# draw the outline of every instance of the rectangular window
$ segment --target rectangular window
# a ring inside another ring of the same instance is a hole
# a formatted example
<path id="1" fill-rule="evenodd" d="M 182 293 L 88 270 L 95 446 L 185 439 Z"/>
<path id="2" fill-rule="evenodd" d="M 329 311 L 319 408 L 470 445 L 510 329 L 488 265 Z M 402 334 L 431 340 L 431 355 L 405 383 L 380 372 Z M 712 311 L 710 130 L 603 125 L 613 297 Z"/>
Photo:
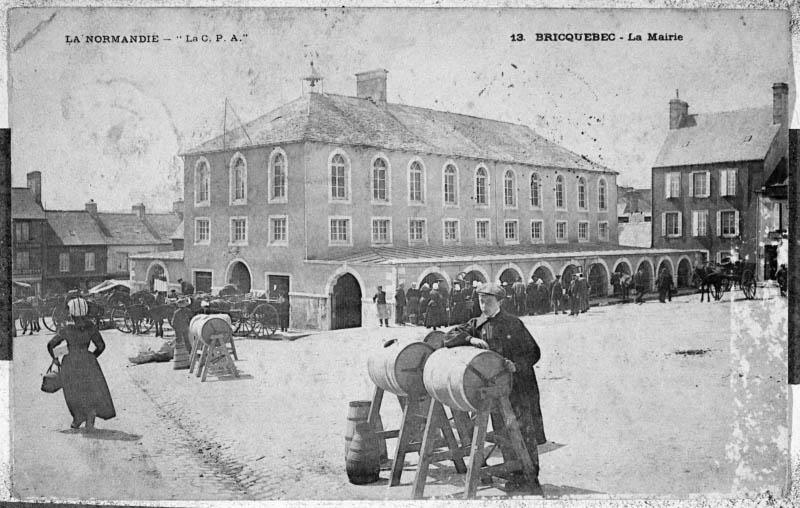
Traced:
<path id="1" fill-rule="evenodd" d="M 230 242 L 234 244 L 243 244 L 247 243 L 247 219 L 243 217 L 231 218 L 230 227 Z"/>
<path id="2" fill-rule="evenodd" d="M 95 252 L 86 252 L 84 255 L 85 266 L 84 269 L 86 271 L 95 271 Z"/>
<path id="3" fill-rule="evenodd" d="M 409 200 L 413 202 L 422 202 L 422 175 L 421 171 L 416 171 L 412 170 L 409 176 L 410 180 L 409 185 Z"/>
<path id="4" fill-rule="evenodd" d="M 198 293 L 211 293 L 212 289 L 212 272 L 208 271 L 198 271 L 194 273 L 194 281 L 195 291 Z"/>
<path id="5" fill-rule="evenodd" d="M 664 234 L 669 237 L 676 237 L 681 236 L 680 225 L 680 212 L 665 212 L 664 215 Z"/>
<path id="6" fill-rule="evenodd" d="M 456 205 L 456 193 L 455 189 L 456 183 L 456 176 L 454 172 L 446 172 L 444 176 L 444 199 L 446 204 L 451 205 Z"/>
<path id="7" fill-rule="evenodd" d="M 556 240 L 560 242 L 564 242 L 568 240 L 567 233 L 567 221 L 556 221 Z"/>
<path id="8" fill-rule="evenodd" d="M 704 172 L 693 172 L 692 175 L 692 197 L 709 197 L 709 190 L 708 173 Z"/>
<path id="9" fill-rule="evenodd" d="M 609 241 L 609 227 L 608 222 L 598 222 L 598 239 L 601 241 Z"/>
<path id="10" fill-rule="evenodd" d="M 444 241 L 450 243 L 459 241 L 459 222 L 456 220 L 445 220 L 443 225 L 443 229 Z"/>
<path id="11" fill-rule="evenodd" d="M 736 211 L 730 210 L 719 212 L 720 216 L 720 231 L 722 236 L 732 237 L 738 234 L 737 214 Z"/>
<path id="12" fill-rule="evenodd" d="M 480 219 L 475 221 L 476 233 L 476 242 L 483 243 L 490 241 L 489 232 L 489 220 Z"/>
<path id="13" fill-rule="evenodd" d="M 69 253 L 59 253 L 59 272 L 70 272 L 70 257 Z"/>
<path id="14" fill-rule="evenodd" d="M 372 219 L 372 244 L 391 244 L 391 224 L 390 219 L 380 218 Z"/>
<path id="15" fill-rule="evenodd" d="M 411 219 L 409 222 L 409 242 L 424 242 L 426 237 L 425 230 L 426 221 L 423 219 Z"/>
<path id="16" fill-rule="evenodd" d="M 195 244 L 205 243 L 209 243 L 210 239 L 209 219 L 205 218 L 196 218 L 195 221 Z"/>
<path id="17" fill-rule="evenodd" d="M 736 195 L 737 177 L 737 169 L 722 169 L 720 172 L 720 196 L 732 196 Z"/>
<path id="18" fill-rule="evenodd" d="M 387 201 L 387 179 L 386 181 L 387 171 L 385 165 L 378 164 L 376 160 L 376 164 L 373 170 L 373 201 Z"/>
<path id="19" fill-rule="evenodd" d="M 578 223 L 578 241 L 589 241 L 589 222 L 582 221 Z"/>
<path id="20" fill-rule="evenodd" d="M 288 235 L 287 226 L 288 218 L 285 216 L 280 216 L 276 217 L 270 217 L 270 244 L 288 244 Z"/>
<path id="21" fill-rule="evenodd" d="M 539 220 L 531 221 L 531 240 L 535 242 L 543 241 L 542 231 L 543 221 Z"/>
<path id="22" fill-rule="evenodd" d="M 331 198 L 337 200 L 347 200 L 346 189 L 346 169 L 344 165 L 333 164 L 331 168 Z"/>
<path id="23" fill-rule="evenodd" d="M 692 213 L 692 236 L 706 236 L 708 232 L 708 228 L 707 224 L 708 220 L 708 210 L 693 210 Z"/>
<path id="24" fill-rule="evenodd" d="M 665 198 L 676 198 L 680 197 L 680 173 L 676 172 L 665 173 Z"/>
<path id="25" fill-rule="evenodd" d="M 504 223 L 504 238 L 506 243 L 519 243 L 518 232 L 518 222 L 515 220 L 506 220 Z"/>
<path id="26" fill-rule="evenodd" d="M 350 240 L 350 235 L 349 231 L 350 227 L 350 220 L 347 218 L 332 218 L 330 221 L 330 244 L 348 244 Z"/>
<path id="27" fill-rule="evenodd" d="M 14 233 L 15 241 L 18 243 L 28 242 L 30 239 L 30 224 L 27 222 L 14 222 Z"/>
<path id="28" fill-rule="evenodd" d="M 18 271 L 26 271 L 30 270 L 30 257 L 28 251 L 17 251 L 14 261 L 13 270 Z"/>

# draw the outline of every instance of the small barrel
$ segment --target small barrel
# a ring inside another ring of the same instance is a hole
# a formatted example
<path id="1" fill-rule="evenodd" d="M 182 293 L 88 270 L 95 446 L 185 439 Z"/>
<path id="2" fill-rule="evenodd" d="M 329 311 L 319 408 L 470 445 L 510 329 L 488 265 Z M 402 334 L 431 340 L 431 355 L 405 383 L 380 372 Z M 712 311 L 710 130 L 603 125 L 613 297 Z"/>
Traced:
<path id="1" fill-rule="evenodd" d="M 429 395 L 444 404 L 454 409 L 474 412 L 486 409 L 490 400 L 484 397 L 481 388 L 494 387 L 497 396 L 510 394 L 512 384 L 512 374 L 506 370 L 504 357 L 492 351 L 466 346 L 452 348 L 441 348 L 430 355 L 424 368 L 423 381 Z"/>
<path id="2" fill-rule="evenodd" d="M 443 332 L 438 330 L 434 330 L 427 334 L 423 340 L 423 342 L 432 346 L 434 350 L 442 348 L 444 344 L 446 334 Z"/>
<path id="3" fill-rule="evenodd" d="M 356 428 L 358 424 L 367 422 L 370 408 L 371 402 L 367 400 L 349 401 L 346 432 L 345 435 L 345 456 L 346 456 Z"/>
<path id="4" fill-rule="evenodd" d="M 346 456 L 346 472 L 350 482 L 357 485 L 372 483 L 379 480 L 380 468 L 380 458 L 379 439 L 366 422 L 362 422 L 356 426 L 352 440 Z"/>
<path id="5" fill-rule="evenodd" d="M 224 314 L 198 315 L 192 318 L 189 325 L 189 336 L 192 341 L 201 340 L 206 344 L 210 344 L 213 336 L 217 334 L 224 334 L 225 338 L 223 342 L 228 341 L 232 335 L 232 331 L 230 317 Z"/>
<path id="6" fill-rule="evenodd" d="M 400 396 L 417 395 L 425 395 L 425 389 L 422 379 L 423 368 L 427 359 L 435 349 L 431 345 L 415 340 L 392 341 L 388 342 L 371 354 L 368 360 L 368 373 L 373 382 L 380 388 Z"/>

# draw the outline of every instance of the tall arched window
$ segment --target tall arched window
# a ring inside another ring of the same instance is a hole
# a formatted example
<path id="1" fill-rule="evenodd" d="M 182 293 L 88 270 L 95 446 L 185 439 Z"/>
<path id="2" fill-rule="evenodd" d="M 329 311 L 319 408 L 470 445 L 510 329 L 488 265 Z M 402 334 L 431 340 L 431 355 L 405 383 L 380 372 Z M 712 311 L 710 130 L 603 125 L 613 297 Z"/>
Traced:
<path id="1" fill-rule="evenodd" d="M 457 205 L 458 201 L 457 176 L 457 172 L 456 167 L 452 164 L 447 164 L 444 171 L 443 182 L 444 203 L 447 205 Z"/>
<path id="2" fill-rule="evenodd" d="M 532 207 L 541 207 L 541 195 L 540 197 L 541 182 L 538 173 L 533 172 L 531 176 L 530 185 L 530 202 Z"/>
<path id="3" fill-rule="evenodd" d="M 388 201 L 388 165 L 385 159 L 378 157 L 373 161 L 372 180 L 372 195 L 373 201 Z"/>
<path id="4" fill-rule="evenodd" d="M 564 189 L 564 180 L 563 176 L 559 175 L 556 179 L 555 192 L 555 196 L 556 208 L 561 209 L 565 208 Z"/>
<path id="5" fill-rule="evenodd" d="M 604 179 L 600 179 L 598 189 L 598 206 L 599 210 L 607 210 L 607 192 L 606 183 Z"/>
<path id="6" fill-rule="evenodd" d="M 487 190 L 488 184 L 488 176 L 485 168 L 480 167 L 476 170 L 475 185 L 475 196 L 476 204 L 483 205 L 488 205 L 488 194 Z"/>
<path id="7" fill-rule="evenodd" d="M 230 177 L 230 204 L 245 204 L 247 199 L 247 177 L 246 162 L 244 158 L 241 154 L 235 154 L 231 162 Z"/>
<path id="8" fill-rule="evenodd" d="M 347 164 L 343 155 L 339 153 L 335 153 L 330 160 L 330 198 L 333 200 L 348 200 Z"/>
<path id="9" fill-rule="evenodd" d="M 285 155 L 282 150 L 276 149 L 271 158 L 269 172 L 269 200 L 272 202 L 285 202 L 287 198 L 287 160 Z"/>
<path id="10" fill-rule="evenodd" d="M 587 209 L 587 201 L 586 184 L 586 180 L 581 176 L 578 181 L 578 208 L 582 210 Z"/>
<path id="11" fill-rule="evenodd" d="M 419 161 L 413 161 L 409 167 L 409 202 L 416 203 L 423 203 L 425 198 L 424 193 L 424 169 L 422 165 Z"/>
<path id="12" fill-rule="evenodd" d="M 204 158 L 196 162 L 195 171 L 195 205 L 201 205 L 208 204 L 210 197 L 210 173 L 208 163 Z"/>
<path id="13" fill-rule="evenodd" d="M 515 190 L 515 176 L 513 171 L 507 170 L 504 175 L 504 207 L 516 207 Z"/>

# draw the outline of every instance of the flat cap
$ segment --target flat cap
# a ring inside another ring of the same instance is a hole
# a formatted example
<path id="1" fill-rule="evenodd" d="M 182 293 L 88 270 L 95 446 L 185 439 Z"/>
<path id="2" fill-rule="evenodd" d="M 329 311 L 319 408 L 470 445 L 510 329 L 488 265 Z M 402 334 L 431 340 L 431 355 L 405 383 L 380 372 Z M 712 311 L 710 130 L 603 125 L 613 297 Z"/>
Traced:
<path id="1" fill-rule="evenodd" d="M 483 294 L 492 295 L 499 299 L 505 298 L 506 293 L 504 289 L 499 285 L 495 283 L 483 283 L 477 290 L 478 294 Z"/>

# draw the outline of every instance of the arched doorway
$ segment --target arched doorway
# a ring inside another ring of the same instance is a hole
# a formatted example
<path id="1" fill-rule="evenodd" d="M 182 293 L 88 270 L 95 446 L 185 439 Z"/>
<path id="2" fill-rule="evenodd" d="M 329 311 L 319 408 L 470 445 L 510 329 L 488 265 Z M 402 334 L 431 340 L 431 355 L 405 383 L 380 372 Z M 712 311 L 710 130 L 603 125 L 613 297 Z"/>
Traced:
<path id="1" fill-rule="evenodd" d="M 540 266 L 533 272 L 532 276 L 534 281 L 537 279 L 541 279 L 548 288 L 554 279 L 554 276 L 548 268 L 544 266 Z"/>
<path id="2" fill-rule="evenodd" d="M 419 285 L 420 287 L 427 283 L 432 290 L 434 283 L 438 283 L 440 291 L 444 290 L 445 292 L 449 291 L 449 286 L 447 282 L 447 278 L 441 274 L 435 272 L 431 272 L 425 276 L 422 280 Z"/>
<path id="3" fill-rule="evenodd" d="M 671 264 L 665 259 L 660 262 L 658 269 L 656 273 L 660 275 L 662 271 L 666 271 L 669 276 L 672 277 L 673 276 L 672 271 Z"/>
<path id="4" fill-rule="evenodd" d="M 164 267 L 160 264 L 152 264 L 148 271 L 147 280 L 148 287 L 151 292 L 157 290 L 155 280 L 166 281 L 166 277 Z"/>
<path id="5" fill-rule="evenodd" d="M 677 282 L 677 286 L 680 288 L 688 287 L 691 285 L 692 275 L 692 269 L 690 261 L 684 257 L 679 263 L 678 267 Z"/>
<path id="6" fill-rule="evenodd" d="M 344 273 L 337 280 L 333 287 L 332 302 L 331 329 L 338 329 L 361 327 L 361 321 L 362 311 L 361 306 L 362 294 L 360 286 L 355 277 L 349 273 Z"/>
<path id="7" fill-rule="evenodd" d="M 654 277 L 652 264 L 647 260 L 642 260 L 639 264 L 637 268 L 637 273 L 641 269 L 643 269 L 643 274 L 644 278 L 643 283 L 647 291 L 651 291 L 653 288 Z"/>
<path id="8" fill-rule="evenodd" d="M 588 276 L 588 280 L 590 288 L 590 297 L 606 297 L 609 283 L 609 275 L 604 265 L 600 263 L 595 263 L 590 266 Z"/>
<path id="9" fill-rule="evenodd" d="M 237 261 L 229 269 L 230 277 L 229 275 L 228 283 L 236 286 L 240 293 L 249 293 L 251 289 L 251 277 L 250 272 L 246 265 L 242 261 Z"/>
<path id="10" fill-rule="evenodd" d="M 568 287 L 572 280 L 573 275 L 581 271 L 580 267 L 572 264 L 568 264 L 564 269 L 562 273 L 562 286 Z"/>
<path id="11" fill-rule="evenodd" d="M 466 273 L 463 278 L 467 283 L 467 284 L 471 286 L 473 281 L 476 281 L 481 284 L 486 282 L 486 278 L 484 276 L 479 270 L 473 270 Z"/>
<path id="12" fill-rule="evenodd" d="M 512 268 L 507 268 L 501 273 L 499 277 L 501 284 L 505 283 L 510 286 L 515 282 L 522 280 L 521 274 Z"/>
<path id="13" fill-rule="evenodd" d="M 618 261 L 614 269 L 613 268 L 613 272 L 618 273 L 624 273 L 628 275 L 632 275 L 630 266 L 627 262 L 623 261 Z"/>

